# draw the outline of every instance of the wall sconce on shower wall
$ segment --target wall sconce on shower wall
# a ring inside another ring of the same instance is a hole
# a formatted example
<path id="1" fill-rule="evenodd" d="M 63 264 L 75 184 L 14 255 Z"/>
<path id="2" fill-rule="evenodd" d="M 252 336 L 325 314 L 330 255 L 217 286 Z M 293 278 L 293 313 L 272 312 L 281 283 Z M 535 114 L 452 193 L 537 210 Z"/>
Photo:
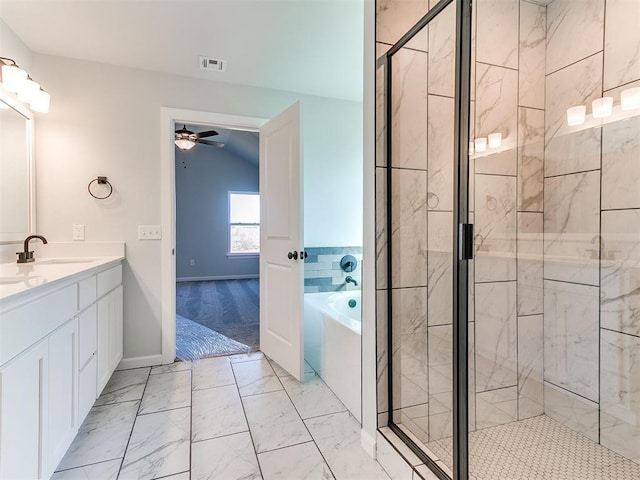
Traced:
<path id="1" fill-rule="evenodd" d="M 20 68 L 14 60 L 10 58 L 0 56 L 1 72 L 1 78 L 4 89 L 17 95 L 18 100 L 26 104 L 29 104 L 32 111 L 46 113 L 49 111 L 50 101 L 50 94 L 43 90 L 40 85 L 31 78 L 26 71 Z"/>

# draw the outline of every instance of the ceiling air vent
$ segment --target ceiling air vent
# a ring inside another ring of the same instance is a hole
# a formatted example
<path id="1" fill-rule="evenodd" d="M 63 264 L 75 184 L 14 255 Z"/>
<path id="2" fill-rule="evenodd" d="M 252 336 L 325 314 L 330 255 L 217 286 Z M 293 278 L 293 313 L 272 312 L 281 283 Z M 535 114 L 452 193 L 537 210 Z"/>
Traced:
<path id="1" fill-rule="evenodd" d="M 227 60 L 217 59 L 201 56 L 199 58 L 200 68 L 204 70 L 208 70 L 221 72 L 225 72 L 227 68 Z"/>

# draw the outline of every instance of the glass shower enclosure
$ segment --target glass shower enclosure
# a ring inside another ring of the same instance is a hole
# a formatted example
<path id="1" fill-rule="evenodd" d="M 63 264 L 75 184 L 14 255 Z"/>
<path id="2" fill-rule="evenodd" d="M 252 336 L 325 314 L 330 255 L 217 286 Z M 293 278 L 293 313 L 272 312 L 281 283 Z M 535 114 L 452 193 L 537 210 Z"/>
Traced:
<path id="1" fill-rule="evenodd" d="M 439 478 L 474 479 L 640 479 L 640 47 L 640 2 L 633 0 L 476 0 L 442 0 L 426 9 L 421 18 L 393 44 L 377 41 L 377 211 L 378 409 L 380 426 L 389 426 Z M 390 14 L 379 11 L 378 32 L 387 32 Z"/>

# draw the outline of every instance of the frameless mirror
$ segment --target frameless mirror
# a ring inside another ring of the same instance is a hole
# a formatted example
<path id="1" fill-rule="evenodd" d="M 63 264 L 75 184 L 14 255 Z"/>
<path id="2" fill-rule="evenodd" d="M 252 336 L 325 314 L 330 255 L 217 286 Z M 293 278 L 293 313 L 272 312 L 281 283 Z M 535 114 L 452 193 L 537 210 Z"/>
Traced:
<path id="1" fill-rule="evenodd" d="M 33 148 L 33 120 L 31 112 L 20 104 L 10 95 L 0 89 L 0 244 L 17 243 L 23 241 L 25 237 L 35 230 L 35 220 Z"/>

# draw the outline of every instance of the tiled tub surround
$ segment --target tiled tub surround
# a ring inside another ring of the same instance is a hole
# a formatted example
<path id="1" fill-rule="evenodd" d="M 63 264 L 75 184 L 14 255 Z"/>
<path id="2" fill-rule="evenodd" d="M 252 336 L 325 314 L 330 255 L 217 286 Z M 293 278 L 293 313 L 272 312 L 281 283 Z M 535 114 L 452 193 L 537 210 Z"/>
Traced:
<path id="1" fill-rule="evenodd" d="M 503 134 L 503 149 L 471 157 L 470 202 L 476 233 L 476 261 L 471 267 L 470 357 L 470 429 L 482 433 L 485 429 L 545 414 L 578 434 L 602 445 L 640 464 L 640 292 L 640 117 L 567 134 L 560 132 L 569 106 L 589 103 L 595 98 L 610 94 L 618 103 L 620 90 L 640 85 L 640 3 L 623 0 L 554 0 L 545 7 L 525 0 L 478 0 L 473 22 L 471 133 L 473 139 L 498 130 Z M 377 119 L 376 198 L 379 425 L 386 425 L 388 414 L 387 382 L 387 287 L 393 287 L 393 337 L 394 419 L 424 443 L 450 438 L 451 374 L 450 321 L 452 170 L 452 134 L 445 123 L 452 113 L 453 77 L 444 71 L 454 40 L 445 10 L 420 41 L 394 56 L 393 139 L 392 166 L 385 159 L 384 60 L 377 61 Z M 378 1 L 377 53 L 379 57 L 427 11 L 418 9 L 428 2 Z M 386 169 L 392 168 L 392 209 L 393 270 L 387 286 Z M 399 130 L 410 118 L 427 118 L 426 125 L 411 123 L 413 145 Z M 516 427 L 512 432 L 537 435 L 536 431 Z M 582 478 L 576 469 L 559 478 Z M 415 157 L 415 151 L 426 151 L 426 161 Z M 426 92 L 419 81 L 411 77 L 427 78 Z M 610 478 L 628 478 L 613 469 Z M 532 456 L 545 456 L 543 448 Z"/>
<path id="2" fill-rule="evenodd" d="M 310 293 L 360 289 L 361 273 L 362 247 L 310 247 L 304 249 L 308 256 L 304 261 L 304 293 Z M 351 255 L 355 257 L 358 263 L 357 268 L 352 272 L 344 272 L 340 266 L 340 259 L 346 255 Z M 346 283 L 345 280 L 348 275 L 355 279 L 358 283 L 357 287 L 351 283 Z"/>

